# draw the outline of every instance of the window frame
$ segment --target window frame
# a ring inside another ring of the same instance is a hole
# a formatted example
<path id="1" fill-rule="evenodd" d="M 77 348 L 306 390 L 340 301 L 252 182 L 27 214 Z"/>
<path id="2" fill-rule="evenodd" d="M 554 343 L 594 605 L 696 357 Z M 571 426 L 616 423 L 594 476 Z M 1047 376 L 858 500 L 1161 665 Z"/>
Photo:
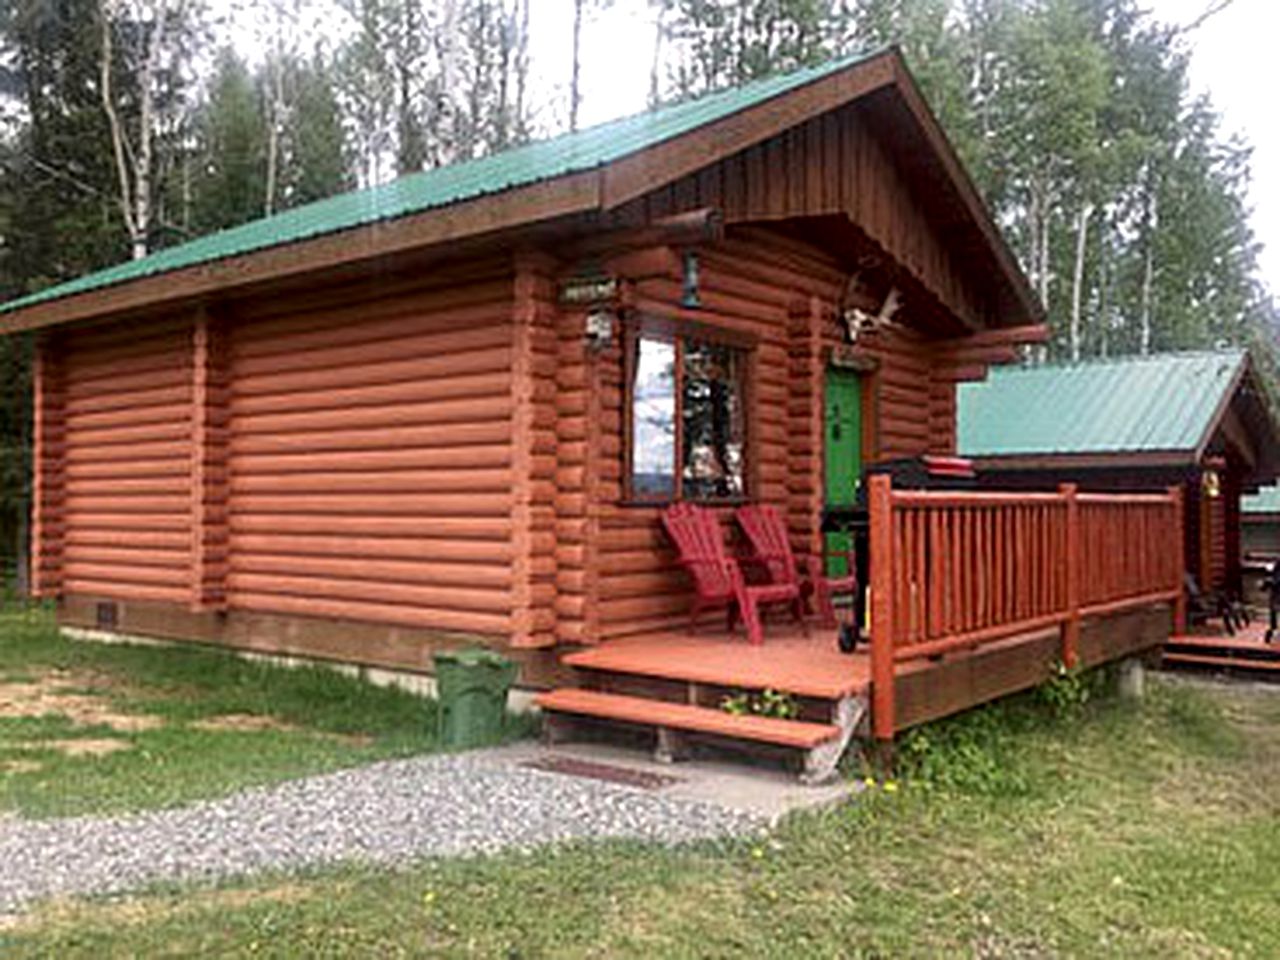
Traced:
<path id="1" fill-rule="evenodd" d="M 758 485 L 756 452 L 758 445 L 755 427 L 755 389 L 758 338 L 753 335 L 704 323 L 640 313 L 624 324 L 622 368 L 622 506 L 664 506 L 678 502 L 689 502 L 709 506 L 732 506 L 753 502 Z M 743 424 L 743 444 L 742 495 L 733 497 L 686 497 L 684 491 L 684 375 L 685 341 L 698 341 L 736 350 L 741 354 L 741 397 Z M 670 495 L 648 495 L 634 490 L 634 380 L 638 359 L 639 343 L 643 338 L 672 344 L 675 355 L 674 397 L 675 449 L 674 492 Z"/>

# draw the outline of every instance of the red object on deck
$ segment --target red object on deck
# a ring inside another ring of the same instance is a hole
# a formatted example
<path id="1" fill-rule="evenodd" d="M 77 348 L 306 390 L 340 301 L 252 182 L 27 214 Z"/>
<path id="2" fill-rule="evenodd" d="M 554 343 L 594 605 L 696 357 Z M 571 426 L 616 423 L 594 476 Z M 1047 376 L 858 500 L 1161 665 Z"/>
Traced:
<path id="1" fill-rule="evenodd" d="M 814 605 L 824 626 L 834 628 L 837 624 L 833 599 L 836 594 L 852 595 L 857 588 L 856 571 L 844 576 L 830 577 L 825 574 L 822 556 L 810 556 L 807 566 L 807 578 L 802 583 L 798 565 L 791 548 L 785 520 L 775 506 L 764 504 L 739 507 L 735 513 L 736 519 L 751 545 L 756 556 L 768 570 L 771 583 L 795 584 L 802 592 L 810 592 L 814 599 Z M 847 556 L 850 571 L 854 571 L 854 558 L 850 551 Z"/>
<path id="2" fill-rule="evenodd" d="M 966 458 L 934 455 L 923 455 L 922 460 L 927 471 L 932 476 L 971 479 L 975 477 L 975 469 L 972 461 Z"/>
<path id="3" fill-rule="evenodd" d="M 802 619 L 802 604 L 799 585 L 794 583 L 747 584 L 735 559 L 727 552 L 719 521 L 711 511 L 692 504 L 678 503 L 663 511 L 662 524 L 679 551 L 679 563 L 689 574 L 696 589 L 690 621 L 690 630 L 696 629 L 698 617 L 707 608 L 727 608 L 729 629 L 733 628 L 736 615 L 740 615 L 746 627 L 749 643 L 760 644 L 764 640 L 759 607 L 764 604 L 790 602 L 797 619 Z"/>

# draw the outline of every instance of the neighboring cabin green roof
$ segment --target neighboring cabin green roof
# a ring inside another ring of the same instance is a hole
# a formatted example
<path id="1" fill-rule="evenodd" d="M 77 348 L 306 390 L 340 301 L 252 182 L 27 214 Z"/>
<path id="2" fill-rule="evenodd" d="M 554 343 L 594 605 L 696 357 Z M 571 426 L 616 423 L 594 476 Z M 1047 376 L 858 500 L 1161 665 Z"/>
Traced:
<path id="1" fill-rule="evenodd" d="M 1244 514 L 1280 514 L 1280 485 L 1261 488 L 1257 493 L 1245 496 L 1241 500 L 1241 509 Z"/>
<path id="2" fill-rule="evenodd" d="M 343 194 L 231 228 L 69 281 L 0 305 L 1 313 L 143 277 L 155 275 L 428 210 L 552 178 L 597 168 L 764 102 L 884 52 L 878 49 L 830 61 L 825 64 L 778 76 L 477 159 L 402 177 L 388 184 Z"/>
<path id="3" fill-rule="evenodd" d="M 1200 447 L 1247 356 L 1243 348 L 1219 351 L 1175 353 L 1062 365 L 993 369 L 984 383 L 962 384 L 958 392 L 958 449 L 963 456 L 976 457 L 1101 454 L 1127 452 L 1194 452 Z"/>

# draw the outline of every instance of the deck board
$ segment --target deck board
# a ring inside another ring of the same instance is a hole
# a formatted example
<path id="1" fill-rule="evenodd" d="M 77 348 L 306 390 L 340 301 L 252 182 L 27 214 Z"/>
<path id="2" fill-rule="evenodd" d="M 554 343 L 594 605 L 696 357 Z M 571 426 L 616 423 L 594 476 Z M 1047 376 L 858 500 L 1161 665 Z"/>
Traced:
<path id="1" fill-rule="evenodd" d="M 813 627 L 807 638 L 796 628 L 769 625 L 763 645 L 751 646 L 739 635 L 669 631 L 616 639 L 567 655 L 563 661 L 574 668 L 630 674 L 747 689 L 774 689 L 796 695 L 828 699 L 864 694 L 870 687 L 870 660 L 863 647 L 853 654 L 841 654 L 833 631 Z"/>

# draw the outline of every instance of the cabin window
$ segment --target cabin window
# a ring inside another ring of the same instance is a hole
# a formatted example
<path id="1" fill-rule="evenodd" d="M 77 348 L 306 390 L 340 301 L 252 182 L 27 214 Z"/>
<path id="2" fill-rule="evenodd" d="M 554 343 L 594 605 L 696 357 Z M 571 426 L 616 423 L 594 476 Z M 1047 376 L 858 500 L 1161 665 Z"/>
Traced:
<path id="1" fill-rule="evenodd" d="M 633 500 L 662 501 L 681 499 L 708 501 L 741 499 L 747 495 L 746 452 L 746 394 L 747 350 L 700 337 L 671 337 L 640 334 L 629 343 L 629 404 L 628 497 Z"/>

